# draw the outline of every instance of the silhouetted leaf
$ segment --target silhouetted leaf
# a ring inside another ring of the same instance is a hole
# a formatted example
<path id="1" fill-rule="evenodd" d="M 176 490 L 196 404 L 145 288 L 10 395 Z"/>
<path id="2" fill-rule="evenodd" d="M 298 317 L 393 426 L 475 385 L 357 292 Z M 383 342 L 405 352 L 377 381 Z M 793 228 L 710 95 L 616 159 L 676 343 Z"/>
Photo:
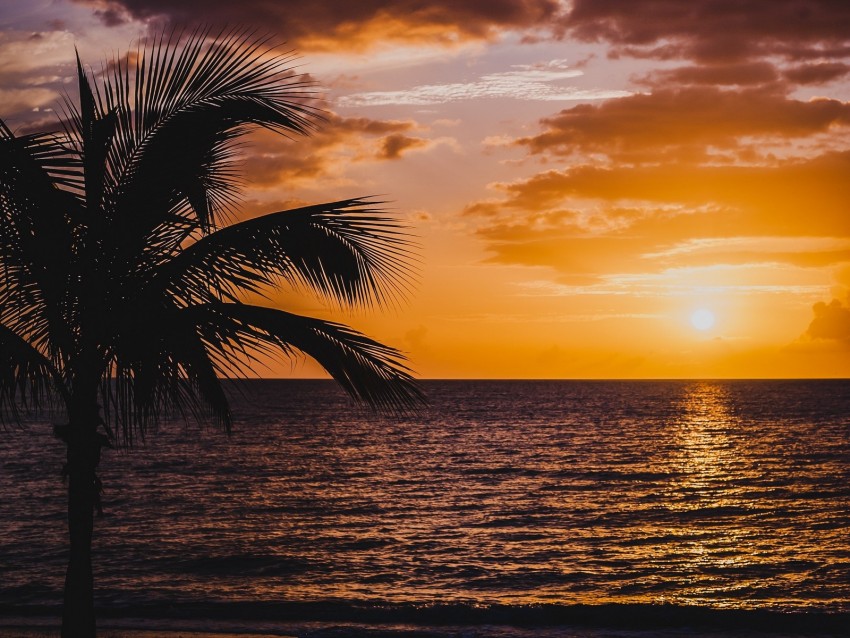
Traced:
<path id="1" fill-rule="evenodd" d="M 233 164 L 241 137 L 259 126 L 284 134 L 307 134 L 321 118 L 309 92 L 310 83 L 290 70 L 291 56 L 277 54 L 266 40 L 237 29 L 213 34 L 207 28 L 186 35 L 176 32 L 155 39 L 132 57 L 114 59 L 102 74 L 91 77 L 77 58 L 80 105 L 66 101 L 65 133 L 16 137 L 0 120 L 0 328 L 4 349 L 0 359 L 0 412 L 14 415 L 17 404 L 33 403 L 51 383 L 71 408 L 90 415 L 100 401 L 107 427 L 118 443 L 128 445 L 170 412 L 230 427 L 231 416 L 220 378 L 244 374 L 265 353 L 292 354 L 297 350 L 315 358 L 352 396 L 373 406 L 401 410 L 423 401 L 401 353 L 342 325 L 237 302 L 245 292 L 264 292 L 285 283 L 314 291 L 326 300 L 345 305 L 383 306 L 404 297 L 411 287 L 412 243 L 405 226 L 370 199 L 352 199 L 277 212 L 228 226 L 223 225 L 235 204 L 240 181 Z"/>

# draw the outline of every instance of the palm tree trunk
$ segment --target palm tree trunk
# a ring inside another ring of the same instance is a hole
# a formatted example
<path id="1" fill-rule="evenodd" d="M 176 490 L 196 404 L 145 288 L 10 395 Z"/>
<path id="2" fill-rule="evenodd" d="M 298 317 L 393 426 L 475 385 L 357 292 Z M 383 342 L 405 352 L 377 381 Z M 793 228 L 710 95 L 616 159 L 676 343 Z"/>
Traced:
<path id="1" fill-rule="evenodd" d="M 70 459 L 78 454 L 69 443 L 68 451 L 69 465 L 68 488 L 68 521 L 70 537 L 70 553 L 64 590 L 62 626 L 61 638 L 94 638 L 96 634 L 95 623 L 93 581 L 91 552 L 95 498 L 94 466 L 86 467 L 81 463 L 73 464 Z"/>
<path id="2" fill-rule="evenodd" d="M 100 443 L 97 432 L 98 414 L 97 403 L 94 408 L 82 411 L 82 415 L 72 409 L 69 414 L 70 420 L 65 438 L 67 447 L 68 509 L 68 521 L 70 540 L 70 552 L 64 590 L 62 627 L 61 638 L 95 638 L 96 633 L 92 563 L 93 516 L 98 503 L 100 487 L 96 472 L 100 456 Z"/>

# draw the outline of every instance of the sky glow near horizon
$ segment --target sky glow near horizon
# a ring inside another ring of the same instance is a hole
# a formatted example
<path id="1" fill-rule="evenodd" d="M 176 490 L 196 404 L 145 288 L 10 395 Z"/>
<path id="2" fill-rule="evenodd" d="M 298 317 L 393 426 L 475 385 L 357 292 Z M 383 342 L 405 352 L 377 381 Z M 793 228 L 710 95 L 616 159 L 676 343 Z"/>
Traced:
<path id="1" fill-rule="evenodd" d="M 353 196 L 379 194 L 414 227 L 422 246 L 418 289 L 404 305 L 382 312 L 338 313 L 308 297 L 276 293 L 272 300 L 291 311 L 337 318 L 409 353 L 413 367 L 422 377 L 586 378 L 801 377 L 850 376 L 850 8 L 823 1 L 751 0 L 735 6 L 715 2 L 506 0 L 502 2 L 410 0 L 348 4 L 322 0 L 310 4 L 174 0 L 10 0 L 0 10 L 0 116 L 17 132 L 53 126 L 62 91 L 74 92 L 74 45 L 91 68 L 133 47 L 146 33 L 202 15 L 210 25 L 224 21 L 268 31 L 299 53 L 298 66 L 322 85 L 329 115 L 321 132 L 293 142 L 265 133 L 255 134 L 245 156 L 245 215 Z M 308 362 L 271 364 L 264 376 L 315 376 L 319 368 Z M 694 329 L 693 313 L 702 307 L 719 320 L 709 329 Z"/>

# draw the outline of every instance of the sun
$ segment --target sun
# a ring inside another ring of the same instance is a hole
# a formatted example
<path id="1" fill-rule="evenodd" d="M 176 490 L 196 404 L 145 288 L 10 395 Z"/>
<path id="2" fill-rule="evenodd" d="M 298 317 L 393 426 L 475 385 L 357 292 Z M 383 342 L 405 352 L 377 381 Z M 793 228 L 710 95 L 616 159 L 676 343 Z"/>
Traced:
<path id="1" fill-rule="evenodd" d="M 690 321 L 693 327 L 699 330 L 704 331 L 708 330 L 714 326 L 716 319 L 713 312 L 705 308 L 701 308 L 693 312 L 690 317 Z"/>

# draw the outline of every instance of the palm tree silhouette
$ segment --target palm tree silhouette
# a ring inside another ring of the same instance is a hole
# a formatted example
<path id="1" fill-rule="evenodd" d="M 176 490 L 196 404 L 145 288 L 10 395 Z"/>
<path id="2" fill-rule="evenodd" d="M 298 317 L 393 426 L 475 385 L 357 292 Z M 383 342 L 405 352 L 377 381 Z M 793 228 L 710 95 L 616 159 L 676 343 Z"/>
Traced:
<path id="1" fill-rule="evenodd" d="M 369 199 L 352 199 L 278 212 L 228 225 L 238 200 L 238 139 L 257 126 L 286 134 L 307 134 L 322 117 L 310 100 L 309 83 L 291 71 L 292 59 L 246 31 L 161 36 L 131 56 L 110 62 L 95 84 L 77 59 L 80 107 L 66 99 L 63 133 L 16 135 L 0 120 L 0 418 L 16 421 L 20 412 L 57 402 L 68 420 L 54 431 L 66 443 L 70 556 L 64 591 L 62 637 L 84 638 L 95 635 L 91 549 L 94 511 L 99 509 L 100 484 L 96 472 L 103 445 L 131 445 L 168 410 L 230 428 L 231 416 L 221 377 L 241 376 L 269 352 L 309 354 L 354 397 L 374 407 L 405 409 L 423 400 L 401 353 L 343 325 L 247 303 L 244 293 L 260 293 L 289 284 L 343 305 L 383 306 L 408 289 L 411 245 L 404 226 Z"/>

